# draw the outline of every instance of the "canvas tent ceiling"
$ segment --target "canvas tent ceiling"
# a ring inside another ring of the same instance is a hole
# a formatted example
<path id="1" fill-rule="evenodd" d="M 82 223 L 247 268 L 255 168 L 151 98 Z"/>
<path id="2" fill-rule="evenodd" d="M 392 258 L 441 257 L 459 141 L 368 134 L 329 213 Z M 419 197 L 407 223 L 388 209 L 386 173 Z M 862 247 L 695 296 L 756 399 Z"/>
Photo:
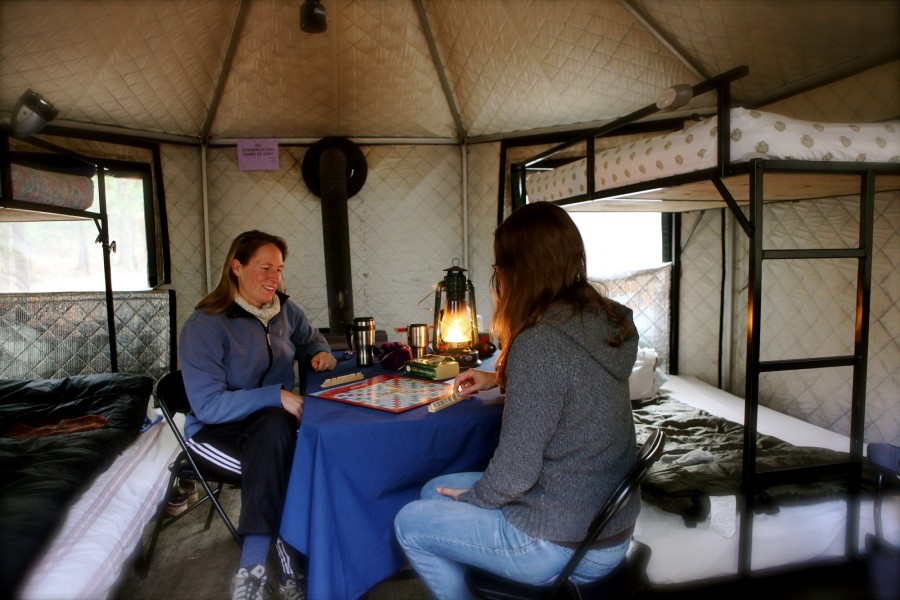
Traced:
<path id="1" fill-rule="evenodd" d="M 306 34 L 299 29 L 299 0 L 0 0 L 0 119 L 7 121 L 20 94 L 31 86 L 61 110 L 56 126 L 130 133 L 161 139 L 222 141 L 248 137 L 312 140 L 327 136 L 451 141 L 491 139 L 527 131 L 549 131 L 597 125 L 652 102 L 661 88 L 677 83 L 693 83 L 741 64 L 750 65 L 750 75 L 734 87 L 737 100 L 768 100 L 873 67 L 887 70 L 887 78 L 876 84 L 894 87 L 885 97 L 896 100 L 900 28 L 900 3 L 891 0 L 323 0 L 329 27 L 323 34 Z M 897 106 L 881 106 L 882 115 L 863 115 L 857 118 L 896 117 Z"/>

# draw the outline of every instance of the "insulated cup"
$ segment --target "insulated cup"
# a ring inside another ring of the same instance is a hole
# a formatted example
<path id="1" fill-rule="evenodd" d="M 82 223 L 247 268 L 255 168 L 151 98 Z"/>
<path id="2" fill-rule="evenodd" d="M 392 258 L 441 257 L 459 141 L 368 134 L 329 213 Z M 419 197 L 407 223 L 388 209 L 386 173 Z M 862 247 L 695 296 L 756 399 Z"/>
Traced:
<path id="1" fill-rule="evenodd" d="M 353 325 L 348 325 L 347 332 L 347 342 L 350 349 L 355 355 L 357 366 L 370 366 L 374 364 L 375 327 L 373 317 L 359 317 L 353 319 Z"/>
<path id="2" fill-rule="evenodd" d="M 408 344 L 412 352 L 413 359 L 420 358 L 425 355 L 429 340 L 428 326 L 424 324 L 409 324 L 407 328 Z"/>

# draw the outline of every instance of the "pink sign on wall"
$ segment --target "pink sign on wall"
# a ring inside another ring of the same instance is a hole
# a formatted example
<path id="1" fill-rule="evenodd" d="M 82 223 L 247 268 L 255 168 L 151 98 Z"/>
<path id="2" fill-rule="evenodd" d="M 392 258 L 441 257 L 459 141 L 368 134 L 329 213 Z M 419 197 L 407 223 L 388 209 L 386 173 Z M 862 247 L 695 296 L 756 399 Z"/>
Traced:
<path id="1" fill-rule="evenodd" d="M 262 170 L 279 170 L 279 151 L 277 139 L 242 139 L 237 141 L 237 156 L 239 169 L 243 171 Z"/>

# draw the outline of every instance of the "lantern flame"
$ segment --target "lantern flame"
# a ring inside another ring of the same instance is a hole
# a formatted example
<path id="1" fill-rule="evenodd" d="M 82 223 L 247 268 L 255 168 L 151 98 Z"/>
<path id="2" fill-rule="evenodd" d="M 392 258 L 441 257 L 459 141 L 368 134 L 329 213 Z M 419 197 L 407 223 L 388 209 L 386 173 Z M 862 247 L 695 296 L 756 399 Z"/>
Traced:
<path id="1" fill-rule="evenodd" d="M 468 308 L 464 300 L 455 302 L 450 301 L 445 309 L 440 328 L 440 337 L 443 342 L 454 344 L 467 344 L 471 342 L 471 337 L 472 323 Z"/>

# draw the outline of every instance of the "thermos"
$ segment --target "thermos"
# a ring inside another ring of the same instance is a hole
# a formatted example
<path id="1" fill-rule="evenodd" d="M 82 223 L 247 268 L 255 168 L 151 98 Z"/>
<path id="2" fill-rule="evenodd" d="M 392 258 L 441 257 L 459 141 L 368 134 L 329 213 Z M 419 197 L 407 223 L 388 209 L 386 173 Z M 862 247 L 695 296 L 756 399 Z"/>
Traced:
<path id="1" fill-rule="evenodd" d="M 350 349 L 355 355 L 357 366 L 370 366 L 374 364 L 375 328 L 373 317 L 358 317 L 353 319 L 353 325 L 348 325 L 347 332 L 347 342 Z"/>
<path id="2" fill-rule="evenodd" d="M 429 341 L 428 326 L 424 324 L 409 324 L 407 328 L 408 344 L 411 350 L 413 359 L 420 358 L 425 355 Z"/>

